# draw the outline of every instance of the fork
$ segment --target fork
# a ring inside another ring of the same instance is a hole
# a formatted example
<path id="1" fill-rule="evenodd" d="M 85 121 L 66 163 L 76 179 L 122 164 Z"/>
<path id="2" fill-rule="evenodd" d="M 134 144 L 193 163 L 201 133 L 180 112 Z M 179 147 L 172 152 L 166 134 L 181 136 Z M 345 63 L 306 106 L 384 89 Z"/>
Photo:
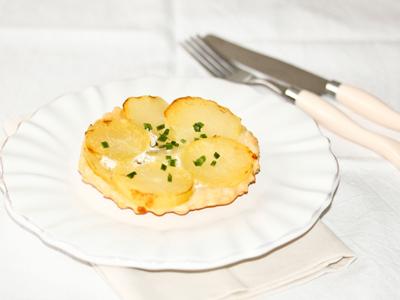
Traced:
<path id="1" fill-rule="evenodd" d="M 298 107 L 312 118 L 318 124 L 344 138 L 367 148 L 382 156 L 400 169 L 400 143 L 395 140 L 368 130 L 356 123 L 341 111 L 317 95 L 307 90 L 302 90 L 282 84 L 270 79 L 261 78 L 238 66 L 226 59 L 216 51 L 209 46 L 200 36 L 195 36 L 188 39 L 182 43 L 183 48 L 213 76 L 219 78 L 242 84 L 263 86 L 276 93 L 282 96 L 291 103 Z"/>

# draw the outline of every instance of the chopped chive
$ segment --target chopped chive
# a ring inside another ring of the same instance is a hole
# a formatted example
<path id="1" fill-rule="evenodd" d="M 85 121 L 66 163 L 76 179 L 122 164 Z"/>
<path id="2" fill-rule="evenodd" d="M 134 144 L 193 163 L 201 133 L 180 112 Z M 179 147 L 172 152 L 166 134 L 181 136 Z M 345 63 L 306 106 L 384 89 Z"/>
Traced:
<path id="1" fill-rule="evenodd" d="M 214 158 L 217 159 L 220 157 L 220 154 L 217 152 L 214 153 Z"/>
<path id="2" fill-rule="evenodd" d="M 165 148 L 166 147 L 165 143 L 164 145 L 160 145 L 159 148 Z"/>
<path id="3" fill-rule="evenodd" d="M 172 156 L 171 155 L 167 155 L 165 158 L 168 160 L 172 159 Z"/>
<path id="4" fill-rule="evenodd" d="M 204 123 L 200 122 L 197 122 L 193 124 L 194 131 L 196 132 L 200 132 L 203 127 L 204 127 Z"/>
<path id="5" fill-rule="evenodd" d="M 132 179 L 136 174 L 137 176 L 137 172 L 134 171 L 126 175 L 128 177 Z"/>
<path id="6" fill-rule="evenodd" d="M 168 182 L 172 182 L 172 175 L 169 173 L 167 178 Z"/>
<path id="7" fill-rule="evenodd" d="M 159 131 L 165 128 L 165 125 L 163 124 L 159 125 L 155 128 Z"/>
<path id="8" fill-rule="evenodd" d="M 103 148 L 109 148 L 109 145 L 107 141 L 102 141 L 101 144 Z"/>
<path id="9" fill-rule="evenodd" d="M 213 166 L 215 166 L 217 162 L 216 160 L 213 160 L 210 165 Z"/>
<path id="10" fill-rule="evenodd" d="M 177 143 L 177 142 L 173 140 L 172 142 L 171 140 L 171 144 L 176 147 L 179 147 L 179 143 Z"/>
<path id="11" fill-rule="evenodd" d="M 152 125 L 149 123 L 144 123 L 143 126 L 144 124 L 144 129 L 149 131 L 153 129 Z"/>
<path id="12" fill-rule="evenodd" d="M 169 138 L 165 135 L 161 135 L 158 137 L 158 141 L 163 142 L 164 142 Z"/>
<path id="13" fill-rule="evenodd" d="M 199 140 L 199 138 L 195 137 L 194 140 L 195 141 Z"/>
<path id="14" fill-rule="evenodd" d="M 176 165 L 176 161 L 178 160 L 174 159 L 170 159 L 172 160 L 169 160 L 169 166 L 175 167 Z"/>
<path id="15" fill-rule="evenodd" d="M 158 138 L 159 141 L 164 142 L 168 139 L 168 135 L 170 130 L 169 129 L 165 129 L 164 131 Z"/>
<path id="16" fill-rule="evenodd" d="M 184 139 L 179 140 L 182 142 L 180 143 L 184 143 L 182 144 L 186 143 L 186 140 Z"/>
<path id="17" fill-rule="evenodd" d="M 203 133 L 203 134 L 200 135 L 200 138 L 207 138 L 207 135 Z"/>
<path id="18" fill-rule="evenodd" d="M 167 169 L 167 165 L 163 164 L 161 164 L 161 170 L 165 171 Z"/>
<path id="19" fill-rule="evenodd" d="M 203 155 L 201 156 L 197 159 L 194 161 L 193 162 L 195 166 L 202 166 L 205 161 L 206 161 L 206 157 Z"/>
<path id="20" fill-rule="evenodd" d="M 165 145 L 166 149 L 170 150 L 173 149 L 173 145 L 170 143 L 166 143 Z"/>

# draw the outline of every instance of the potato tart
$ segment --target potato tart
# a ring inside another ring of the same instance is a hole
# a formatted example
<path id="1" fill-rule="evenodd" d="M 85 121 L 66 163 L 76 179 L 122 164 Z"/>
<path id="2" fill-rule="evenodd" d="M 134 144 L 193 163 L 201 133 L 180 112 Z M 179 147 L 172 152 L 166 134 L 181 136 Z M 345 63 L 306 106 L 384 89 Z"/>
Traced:
<path id="1" fill-rule="evenodd" d="M 129 97 L 123 104 L 122 108 L 117 107 L 90 126 L 85 133 L 79 164 L 79 169 L 84 181 L 94 186 L 106 197 L 111 199 L 121 208 L 129 208 L 139 215 L 148 212 L 160 215 L 170 212 L 183 215 L 192 210 L 228 204 L 248 191 L 248 186 L 255 181 L 255 175 L 259 170 L 259 149 L 257 139 L 241 124 L 241 120 L 228 109 L 219 105 L 215 101 L 194 97 L 185 97 L 174 100 L 170 105 L 160 97 L 149 96 Z"/>

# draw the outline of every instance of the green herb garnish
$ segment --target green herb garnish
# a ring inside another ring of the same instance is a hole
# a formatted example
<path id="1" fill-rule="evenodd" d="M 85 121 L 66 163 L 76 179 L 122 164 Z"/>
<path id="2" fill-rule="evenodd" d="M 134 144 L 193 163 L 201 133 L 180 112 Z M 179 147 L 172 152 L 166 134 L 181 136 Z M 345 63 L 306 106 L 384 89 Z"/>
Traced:
<path id="1" fill-rule="evenodd" d="M 170 159 L 172 160 L 169 160 L 169 165 L 173 167 L 177 166 L 176 165 L 176 161 L 178 160 L 174 159 Z"/>
<path id="2" fill-rule="evenodd" d="M 200 135 L 200 138 L 207 138 L 207 135 L 203 133 L 203 134 Z"/>
<path id="3" fill-rule="evenodd" d="M 220 156 L 221 155 L 217 152 L 215 152 L 213 156 L 214 156 L 215 159 L 218 159 Z"/>
<path id="4" fill-rule="evenodd" d="M 143 126 L 144 124 L 144 129 L 150 131 L 153 129 L 152 125 L 149 123 L 144 123 Z"/>
<path id="5" fill-rule="evenodd" d="M 196 132 L 200 132 L 203 127 L 204 127 L 204 123 L 200 122 L 195 122 L 197 123 L 193 124 L 194 131 Z"/>
<path id="6" fill-rule="evenodd" d="M 206 161 L 206 157 L 203 155 L 201 156 L 197 159 L 194 161 L 193 162 L 195 166 L 202 166 L 205 161 Z"/>
<path id="7" fill-rule="evenodd" d="M 164 142 L 169 138 L 165 135 L 162 135 L 158 137 L 158 141 L 163 142 Z"/>
<path id="8" fill-rule="evenodd" d="M 180 142 L 184 144 L 185 142 L 186 144 L 186 140 L 185 139 L 181 139 Z"/>
<path id="9" fill-rule="evenodd" d="M 132 179 L 136 174 L 137 176 L 137 172 L 134 171 L 126 175 L 128 177 Z"/>
<path id="10" fill-rule="evenodd" d="M 165 158 L 168 160 L 172 159 L 172 156 L 171 155 L 167 155 Z"/>
<path id="11" fill-rule="evenodd" d="M 107 141 L 102 141 L 101 144 L 103 148 L 109 148 L 109 145 Z"/>
<path id="12" fill-rule="evenodd" d="M 165 171 L 167 169 L 167 165 L 163 164 L 161 164 L 161 170 Z"/>
<path id="13" fill-rule="evenodd" d="M 194 140 L 195 141 L 199 140 L 199 138 L 195 137 Z"/>
<path id="14" fill-rule="evenodd" d="M 167 150 L 169 150 L 173 149 L 174 146 L 170 143 L 166 143 L 165 146 Z"/>
<path id="15" fill-rule="evenodd" d="M 159 131 L 165 128 L 165 125 L 163 124 L 159 125 L 155 128 Z"/>
<path id="16" fill-rule="evenodd" d="M 172 175 L 169 173 L 167 178 L 168 182 L 172 182 Z"/>
<path id="17" fill-rule="evenodd" d="M 213 160 L 210 165 L 213 166 L 215 166 L 217 162 L 216 160 Z"/>
<path id="18" fill-rule="evenodd" d="M 168 139 L 168 135 L 170 130 L 169 129 L 165 129 L 163 133 L 158 137 L 158 141 L 164 142 Z"/>
<path id="19" fill-rule="evenodd" d="M 169 129 L 165 129 L 163 133 L 161 134 L 164 135 L 168 135 L 170 131 Z"/>
<path id="20" fill-rule="evenodd" d="M 179 143 L 177 143 L 177 142 L 173 140 L 172 142 L 171 140 L 171 144 L 176 147 L 179 147 Z"/>

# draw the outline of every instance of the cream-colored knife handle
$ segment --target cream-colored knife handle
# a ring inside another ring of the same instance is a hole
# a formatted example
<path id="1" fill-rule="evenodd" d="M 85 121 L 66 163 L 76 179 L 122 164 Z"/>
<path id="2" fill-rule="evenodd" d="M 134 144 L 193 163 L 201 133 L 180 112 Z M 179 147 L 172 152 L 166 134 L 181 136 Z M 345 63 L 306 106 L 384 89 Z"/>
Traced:
<path id="1" fill-rule="evenodd" d="M 400 143 L 394 140 L 367 130 L 357 124 L 346 115 L 328 102 L 317 95 L 308 91 L 302 90 L 294 96 L 296 105 L 310 116 L 320 125 L 342 137 L 372 150 L 386 159 L 400 169 Z"/>
<path id="2" fill-rule="evenodd" d="M 367 92 L 353 86 L 344 84 L 340 84 L 337 88 L 335 92 L 337 100 L 344 105 L 349 108 L 353 111 L 376 123 L 381 125 L 395 130 L 400 131 L 400 113 L 395 111 L 388 106 L 384 103 L 378 98 L 372 95 Z"/>

